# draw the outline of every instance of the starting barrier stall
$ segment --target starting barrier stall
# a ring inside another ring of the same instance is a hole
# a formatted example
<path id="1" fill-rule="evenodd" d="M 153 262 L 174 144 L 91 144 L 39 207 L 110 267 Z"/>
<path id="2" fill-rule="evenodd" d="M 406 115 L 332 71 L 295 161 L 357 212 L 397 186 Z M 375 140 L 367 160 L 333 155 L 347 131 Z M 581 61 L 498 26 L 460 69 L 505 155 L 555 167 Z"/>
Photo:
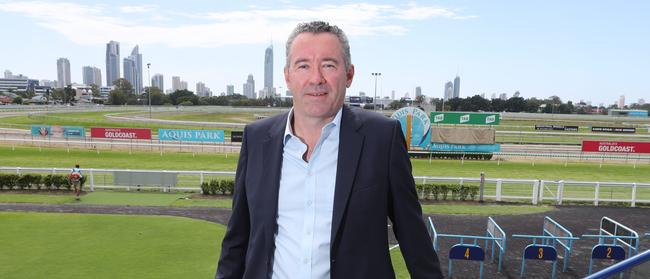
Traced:
<path id="1" fill-rule="evenodd" d="M 598 238 L 598 244 L 593 247 L 589 263 L 588 274 L 592 274 L 593 259 L 606 260 L 613 260 L 620 261 L 626 259 L 626 252 L 624 248 L 627 248 L 627 257 L 631 257 L 638 253 L 639 245 L 639 236 L 637 232 L 608 217 L 602 217 L 598 235 L 584 235 L 581 237 L 590 238 Z M 622 272 L 621 275 L 621 279 L 623 275 Z"/>
<path id="2" fill-rule="evenodd" d="M 553 261 L 552 278 L 556 278 L 556 268 L 558 258 L 563 258 L 563 272 L 566 272 L 574 240 L 578 240 L 579 238 L 573 236 L 571 232 L 549 217 L 547 215 L 544 219 L 542 235 L 520 235 L 516 234 L 511 236 L 518 238 L 525 238 L 532 239 L 532 244 L 525 247 L 523 253 L 520 276 L 523 277 L 525 273 L 526 260 L 532 260 Z M 558 256 L 557 244 L 562 247 L 563 254 Z"/>
<path id="3" fill-rule="evenodd" d="M 429 230 L 433 245 L 433 248 L 437 253 L 439 249 L 439 238 L 445 237 L 450 238 L 459 238 L 459 243 L 452 246 L 449 252 L 448 277 L 452 277 L 453 273 L 453 260 L 480 261 L 480 274 L 479 278 L 483 278 L 483 269 L 485 257 L 485 250 L 477 243 L 481 240 L 485 240 L 485 248 L 489 247 L 490 242 L 492 245 L 492 253 L 491 257 L 494 261 L 494 252 L 495 246 L 499 246 L 499 265 L 498 270 L 501 271 L 502 263 L 502 259 L 505 255 L 506 243 L 506 234 L 491 217 L 488 217 L 486 236 L 459 235 L 451 234 L 439 234 L 435 228 L 432 218 L 429 216 Z"/>

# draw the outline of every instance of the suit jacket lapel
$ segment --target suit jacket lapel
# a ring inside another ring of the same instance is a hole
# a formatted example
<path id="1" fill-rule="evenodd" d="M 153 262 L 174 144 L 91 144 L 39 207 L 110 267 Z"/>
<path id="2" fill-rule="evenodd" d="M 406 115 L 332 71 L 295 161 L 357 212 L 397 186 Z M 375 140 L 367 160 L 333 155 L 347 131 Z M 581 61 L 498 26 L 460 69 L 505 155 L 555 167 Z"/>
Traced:
<path id="1" fill-rule="evenodd" d="M 356 174 L 360 156 L 363 147 L 364 135 L 357 132 L 361 124 L 352 111 L 348 107 L 344 106 L 343 108 L 340 131 L 337 169 L 335 190 L 332 221 L 331 248 L 336 242 L 342 219 L 347 208 L 349 198 Z"/>
<path id="2" fill-rule="evenodd" d="M 274 236 L 277 230 L 277 224 L 276 220 L 278 208 L 278 200 L 280 179 L 282 163 L 284 133 L 286 125 L 287 115 L 285 112 L 282 117 L 269 130 L 267 138 L 260 142 L 263 145 L 259 147 L 264 151 L 261 160 L 264 167 L 261 173 L 261 181 L 266 181 L 262 189 L 268 198 L 263 206 L 265 210 L 269 210 L 267 217 L 265 235 L 267 247 L 266 251 L 269 251 L 268 258 L 271 259 L 274 251 Z"/>

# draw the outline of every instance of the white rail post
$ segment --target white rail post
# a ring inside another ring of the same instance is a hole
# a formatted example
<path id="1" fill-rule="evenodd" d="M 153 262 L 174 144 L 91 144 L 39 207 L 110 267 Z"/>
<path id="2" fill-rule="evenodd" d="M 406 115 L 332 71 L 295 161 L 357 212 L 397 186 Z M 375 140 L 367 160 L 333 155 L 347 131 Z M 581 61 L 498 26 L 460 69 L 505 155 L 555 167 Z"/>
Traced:
<path id="1" fill-rule="evenodd" d="M 538 204 L 539 184 L 539 180 L 538 180 L 533 183 L 532 201 L 533 206 Z"/>
<path id="2" fill-rule="evenodd" d="M 557 195 L 557 203 L 558 205 L 562 205 L 563 195 L 564 182 L 565 181 L 561 180 L 558 182 Z"/>
<path id="3" fill-rule="evenodd" d="M 636 199 L 637 187 L 637 183 L 633 183 L 632 193 L 631 202 L 631 207 L 635 207 L 636 205 Z"/>
<path id="4" fill-rule="evenodd" d="M 599 196 L 600 186 L 600 182 L 596 182 L 595 188 L 595 192 L 594 205 L 597 206 L 598 206 L 599 202 Z"/>
<path id="5" fill-rule="evenodd" d="M 202 170 L 200 173 L 200 185 L 202 185 L 204 181 L 204 173 Z"/>
<path id="6" fill-rule="evenodd" d="M 544 190 L 545 186 L 545 182 L 544 180 L 540 180 L 539 193 L 538 198 L 539 202 L 543 203 Z"/>
<path id="7" fill-rule="evenodd" d="M 94 192 L 94 180 L 93 169 L 91 169 L 89 170 L 90 184 L 90 192 Z"/>
<path id="8" fill-rule="evenodd" d="M 497 179 L 496 186 L 496 201 L 499 202 L 501 201 L 502 197 L 502 181 L 501 179 Z"/>

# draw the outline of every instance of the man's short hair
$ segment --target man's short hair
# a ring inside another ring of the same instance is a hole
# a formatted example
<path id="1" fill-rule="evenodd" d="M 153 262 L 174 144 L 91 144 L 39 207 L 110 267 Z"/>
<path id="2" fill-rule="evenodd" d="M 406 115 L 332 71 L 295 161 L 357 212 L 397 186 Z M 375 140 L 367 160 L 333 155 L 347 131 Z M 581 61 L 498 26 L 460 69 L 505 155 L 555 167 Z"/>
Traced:
<path id="1" fill-rule="evenodd" d="M 342 47 L 344 60 L 344 63 L 346 70 L 350 68 L 351 64 L 351 58 L 349 42 L 347 37 L 343 31 L 338 27 L 334 25 L 330 25 L 328 22 L 320 21 L 313 21 L 311 22 L 301 23 L 297 25 L 297 26 L 290 35 L 287 41 L 286 46 L 286 61 L 285 68 L 288 68 L 290 63 L 290 49 L 293 42 L 298 35 L 302 33 L 312 33 L 316 34 L 321 33 L 331 33 L 337 37 Z"/>

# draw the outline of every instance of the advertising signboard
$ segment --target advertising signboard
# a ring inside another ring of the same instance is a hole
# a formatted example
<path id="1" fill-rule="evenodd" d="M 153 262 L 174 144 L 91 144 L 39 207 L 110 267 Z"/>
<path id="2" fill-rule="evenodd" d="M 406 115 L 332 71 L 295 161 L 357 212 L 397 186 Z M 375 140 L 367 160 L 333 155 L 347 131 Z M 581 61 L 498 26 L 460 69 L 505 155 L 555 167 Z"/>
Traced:
<path id="1" fill-rule="evenodd" d="M 147 139 L 151 139 L 151 129 L 141 128 L 100 128 L 92 127 L 91 130 L 91 137 L 94 138 L 120 139 L 135 139 L 140 140 Z"/>
<path id="2" fill-rule="evenodd" d="M 626 127 L 602 127 L 592 126 L 592 132 L 600 132 L 619 133 L 636 133 L 636 128 Z"/>
<path id="3" fill-rule="evenodd" d="M 402 131 L 407 138 L 410 134 L 410 146 L 417 146 L 425 148 L 429 145 L 431 136 L 431 122 L 425 112 L 417 108 L 411 107 L 405 107 L 394 112 L 391 118 L 396 119 L 400 122 Z"/>
<path id="4" fill-rule="evenodd" d="M 535 126 L 535 130 L 544 130 L 563 131 L 575 131 L 577 132 L 579 128 L 579 126 L 574 126 L 554 125 L 540 125 L 536 124 Z"/>
<path id="5" fill-rule="evenodd" d="M 243 131 L 231 131 L 231 142 L 242 142 L 243 140 Z"/>
<path id="6" fill-rule="evenodd" d="M 160 140 L 188 141 L 209 142 L 224 142 L 224 130 L 189 130 L 167 129 L 158 129 L 158 136 Z"/>
<path id="7" fill-rule="evenodd" d="M 650 153 L 650 142 L 633 142 L 611 141 L 582 141 L 582 152 L 597 152 L 620 153 Z"/>
<path id="8" fill-rule="evenodd" d="M 36 125 L 31 126 L 31 132 L 32 136 L 54 137 L 73 138 L 85 138 L 85 133 L 84 128 L 79 126 L 52 126 Z"/>
<path id="9" fill-rule="evenodd" d="M 500 152 L 500 144 L 460 144 L 438 143 L 431 143 L 430 147 L 429 149 L 433 151 L 438 151 L 461 152 L 468 152 L 485 153 Z"/>
<path id="10" fill-rule="evenodd" d="M 452 112 L 431 112 L 430 117 L 432 124 L 460 124 L 483 125 L 499 125 L 500 121 L 500 115 L 497 113 L 486 113 Z"/>

